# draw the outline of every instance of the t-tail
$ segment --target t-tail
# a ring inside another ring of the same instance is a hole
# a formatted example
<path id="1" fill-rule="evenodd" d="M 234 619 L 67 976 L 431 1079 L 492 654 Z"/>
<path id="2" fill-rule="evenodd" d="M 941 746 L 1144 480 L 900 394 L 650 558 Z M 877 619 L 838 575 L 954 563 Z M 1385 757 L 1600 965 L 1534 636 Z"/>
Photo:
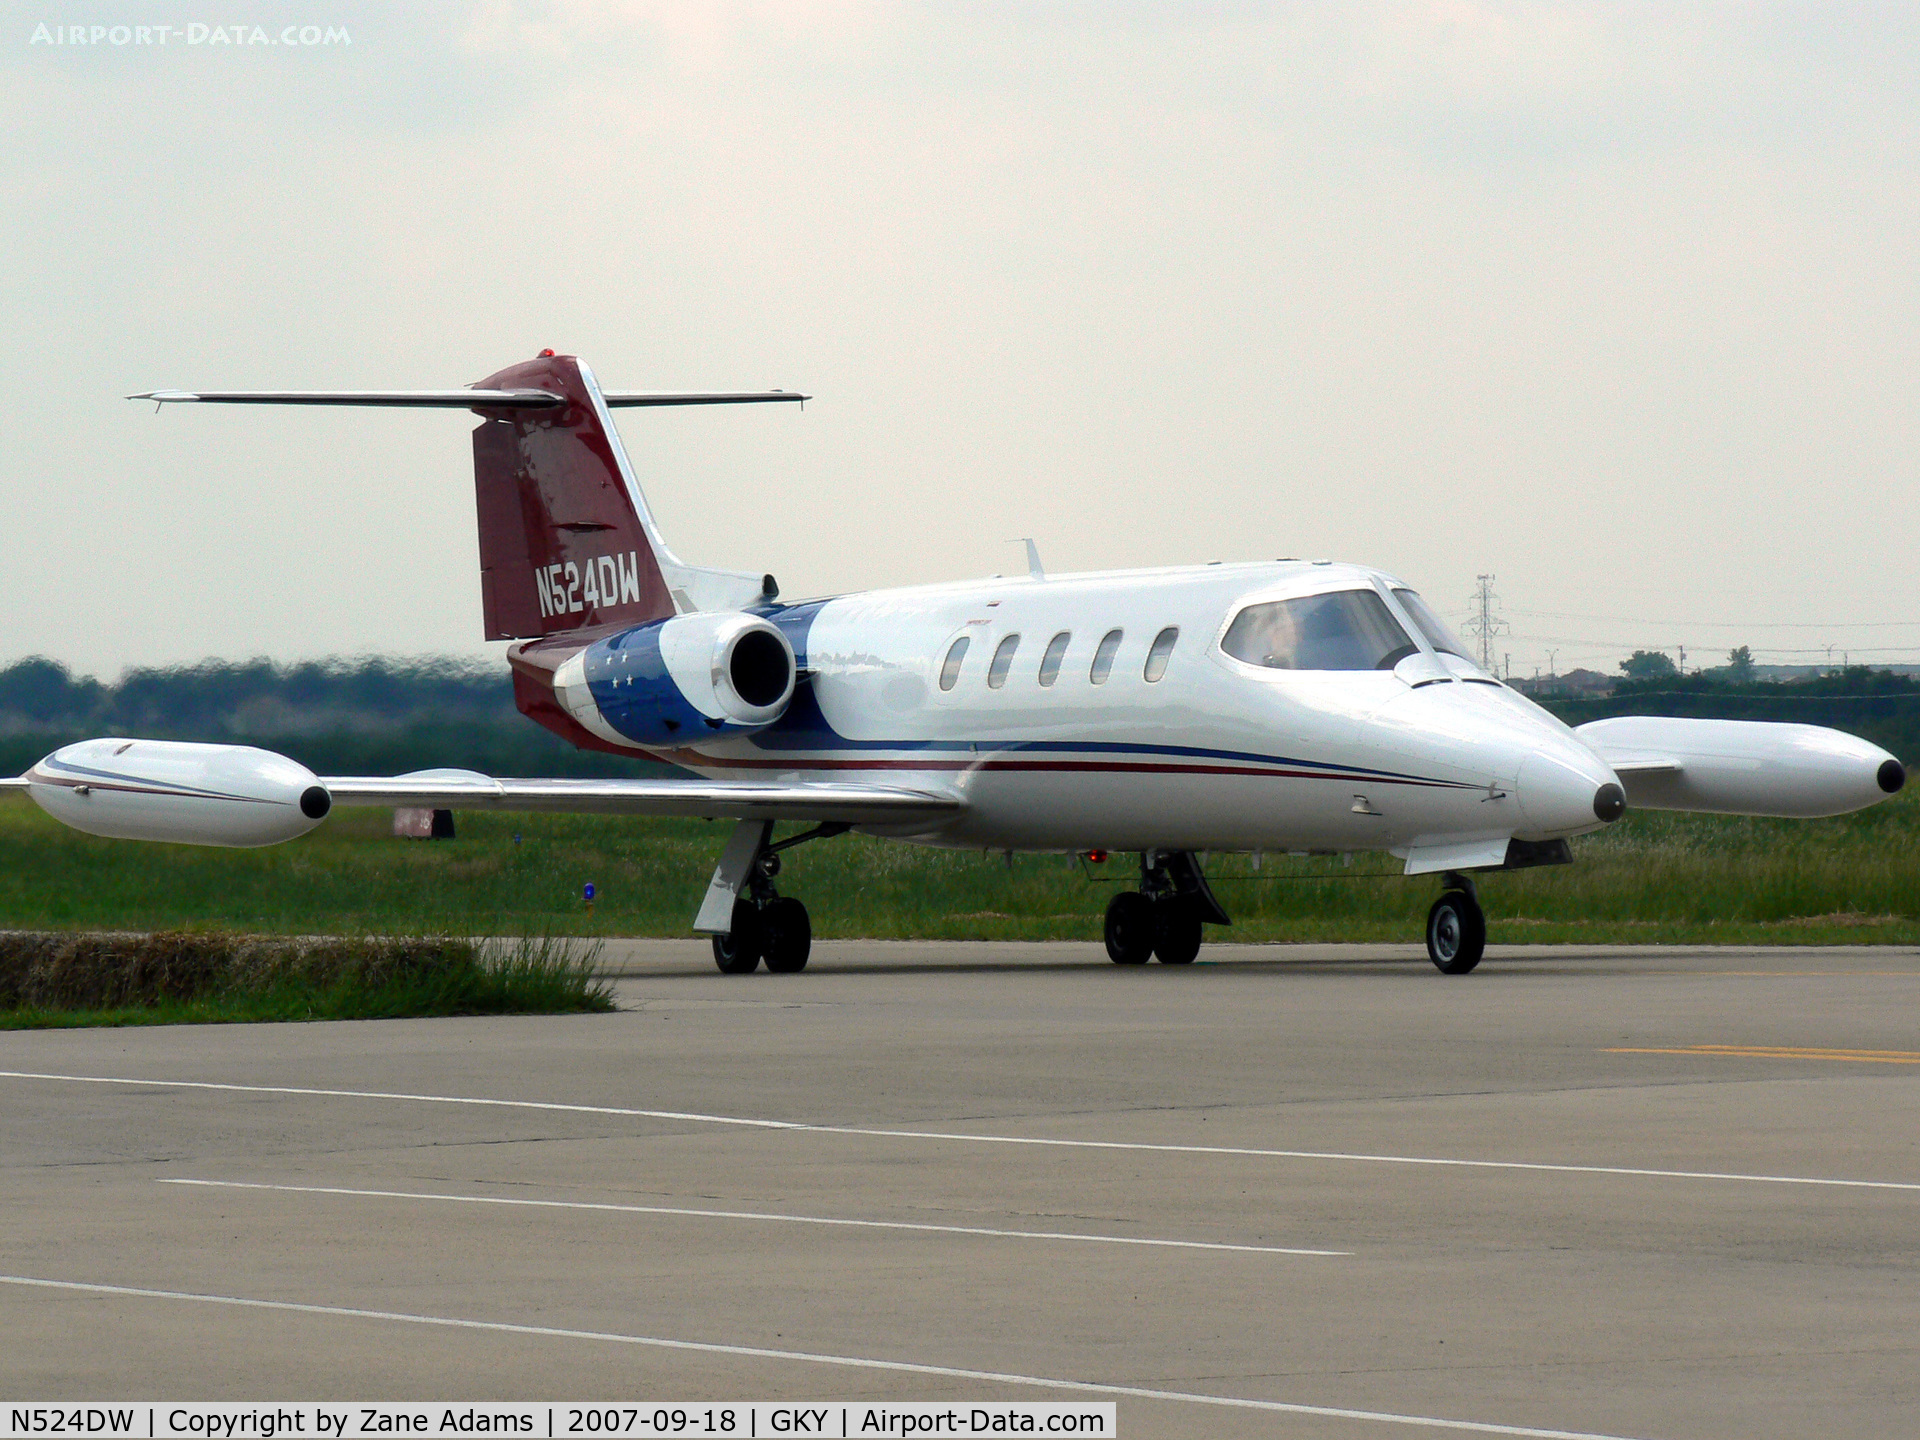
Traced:
<path id="1" fill-rule="evenodd" d="M 673 615 L 677 608 L 662 566 L 662 547 L 592 372 L 574 356 L 545 355 L 498 372 L 474 388 L 505 392 L 534 391 L 561 397 L 556 407 L 480 409 L 483 421 L 472 433 L 483 615 L 488 640 L 531 639 L 608 625 L 632 625 Z"/>
<path id="2" fill-rule="evenodd" d="M 508 652 L 521 711 L 578 746 L 632 752 L 632 741 L 585 726 L 563 692 L 565 663 L 602 635 L 691 612 L 733 612 L 775 596 L 773 577 L 685 565 L 669 549 L 659 532 L 612 420 L 612 408 L 805 401 L 797 392 L 604 392 L 581 360 L 549 350 L 464 389 L 421 391 L 287 392 L 152 392 L 134 397 L 169 402 L 403 406 L 472 409 L 483 421 L 472 433 L 483 616 L 486 639 L 521 641 Z"/>

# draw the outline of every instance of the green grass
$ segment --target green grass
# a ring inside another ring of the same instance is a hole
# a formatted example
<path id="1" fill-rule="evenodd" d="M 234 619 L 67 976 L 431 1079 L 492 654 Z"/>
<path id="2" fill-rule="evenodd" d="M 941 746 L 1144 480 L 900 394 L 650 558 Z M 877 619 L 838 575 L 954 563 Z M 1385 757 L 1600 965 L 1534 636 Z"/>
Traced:
<path id="1" fill-rule="evenodd" d="M 236 930 L 279 934 L 686 935 L 729 826 L 723 822 L 461 813 L 456 841 L 395 841 L 387 812 L 343 811 L 306 839 L 270 849 L 241 851 L 102 840 L 59 827 L 21 796 L 0 796 L 0 928 Z M 1781 821 L 1640 812 L 1574 844 L 1576 864 L 1479 877 L 1494 942 L 1920 943 L 1920 786 L 1869 810 L 1827 821 Z M 1107 897 L 1132 878 L 1132 856 L 1090 868 L 1062 856 L 994 856 L 907 846 L 848 835 L 788 851 L 781 888 L 807 901 L 818 937 L 1094 940 Z M 1208 869 L 1237 924 L 1218 939 L 1405 942 L 1416 938 L 1438 886 L 1433 878 L 1403 879 L 1389 857 L 1359 855 L 1349 869 L 1336 860 L 1269 856 L 1257 874 L 1246 856 L 1212 856 Z M 592 916 L 580 898 L 585 882 L 598 890 Z"/>
<path id="2" fill-rule="evenodd" d="M 214 932 L 174 932 L 149 935 L 77 936 L 18 934 L 0 938 L 0 1030 L 193 1023 L 227 1023 L 606 1011 L 614 1008 L 609 985 L 593 977 L 595 955 L 567 942 L 539 939 L 508 942 L 432 939 L 279 940 Z"/>

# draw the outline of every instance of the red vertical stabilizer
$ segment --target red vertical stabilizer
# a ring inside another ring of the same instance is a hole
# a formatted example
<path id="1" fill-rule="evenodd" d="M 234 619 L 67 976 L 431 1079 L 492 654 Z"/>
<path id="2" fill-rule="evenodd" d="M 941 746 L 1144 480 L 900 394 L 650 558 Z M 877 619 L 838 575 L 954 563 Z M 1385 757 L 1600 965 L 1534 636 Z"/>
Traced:
<path id="1" fill-rule="evenodd" d="M 488 640 L 540 637 L 602 625 L 640 623 L 673 615 L 675 607 L 644 526 L 607 409 L 590 371 L 574 357 L 548 354 L 490 375 L 475 388 L 494 391 L 539 390 L 562 396 L 564 408 L 475 408 L 488 418 L 472 433 L 484 619 Z"/>

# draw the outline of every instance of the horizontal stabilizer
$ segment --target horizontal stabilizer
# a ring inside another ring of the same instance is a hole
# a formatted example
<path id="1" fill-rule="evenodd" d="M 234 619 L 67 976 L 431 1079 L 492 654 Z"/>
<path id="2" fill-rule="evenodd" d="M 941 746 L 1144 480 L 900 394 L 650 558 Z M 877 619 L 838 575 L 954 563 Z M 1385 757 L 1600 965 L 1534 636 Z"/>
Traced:
<path id="1" fill-rule="evenodd" d="M 401 391 L 285 391 L 193 392 L 178 390 L 159 390 L 132 395 L 125 398 L 163 403 L 205 403 L 493 409 L 554 409 L 569 403 L 565 397 L 544 389 L 465 389 Z M 602 398 L 609 407 L 650 407 L 779 402 L 803 402 L 811 396 L 777 390 L 762 392 L 603 392 Z"/>
<path id="2" fill-rule="evenodd" d="M 485 390 L 462 388 L 424 391 L 289 391 L 191 392 L 179 390 L 159 390 L 132 395 L 125 398 L 163 403 L 210 403 L 460 408 L 483 407 L 553 409 L 567 403 L 563 397 L 543 390 Z"/>
<path id="3" fill-rule="evenodd" d="M 610 408 L 782 402 L 803 402 L 813 397 L 799 393 L 776 390 L 763 392 L 676 393 L 672 392 L 603 392 L 602 398 Z"/>
<path id="4" fill-rule="evenodd" d="M 620 814 L 701 818 L 770 819 L 874 825 L 907 825 L 950 818 L 966 807 L 958 797 L 902 788 L 828 783 L 774 783 L 664 779 L 496 779 L 469 772 L 427 772 L 401 777 L 321 777 L 320 782 L 336 806 L 376 806 Z"/>

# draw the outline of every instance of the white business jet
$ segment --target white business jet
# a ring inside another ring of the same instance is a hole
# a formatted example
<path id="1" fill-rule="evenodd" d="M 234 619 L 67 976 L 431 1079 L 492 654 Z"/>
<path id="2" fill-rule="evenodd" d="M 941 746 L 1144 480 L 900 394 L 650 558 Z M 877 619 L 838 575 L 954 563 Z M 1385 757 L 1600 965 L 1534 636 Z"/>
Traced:
<path id="1" fill-rule="evenodd" d="M 412 392 L 147 393 L 153 401 L 471 408 L 486 637 L 506 641 L 520 711 L 579 746 L 670 761 L 693 773 L 686 779 L 503 779 L 446 769 L 395 777 L 318 777 L 292 760 L 253 748 L 110 737 L 63 747 L 11 782 L 61 822 L 101 836 L 232 846 L 270 845 L 309 832 L 338 804 L 695 816 L 737 820 L 694 922 L 726 974 L 804 969 L 811 945 L 807 910 L 775 889 L 782 850 L 850 829 L 912 843 L 1012 852 L 1138 852 L 1141 882 L 1107 906 L 1104 942 L 1116 965 L 1192 963 L 1206 923 L 1229 924 L 1200 863 L 1208 851 L 1387 852 L 1444 879 L 1425 931 L 1431 960 L 1448 975 L 1472 971 L 1486 942 L 1471 872 L 1569 862 L 1569 839 L 1617 820 L 1628 807 L 1812 817 L 1860 809 L 1902 788 L 1905 770 L 1888 752 L 1831 728 L 1632 716 L 1570 728 L 1484 671 L 1413 588 L 1372 568 L 1315 559 L 1048 576 L 1030 547 L 1028 574 L 781 603 L 773 577 L 686 566 L 661 538 L 611 418 L 612 407 L 801 401 L 793 392 L 686 394 L 604 392 L 577 358 L 547 352 L 466 389 Z M 777 822 L 808 826 L 775 842 Z"/>

